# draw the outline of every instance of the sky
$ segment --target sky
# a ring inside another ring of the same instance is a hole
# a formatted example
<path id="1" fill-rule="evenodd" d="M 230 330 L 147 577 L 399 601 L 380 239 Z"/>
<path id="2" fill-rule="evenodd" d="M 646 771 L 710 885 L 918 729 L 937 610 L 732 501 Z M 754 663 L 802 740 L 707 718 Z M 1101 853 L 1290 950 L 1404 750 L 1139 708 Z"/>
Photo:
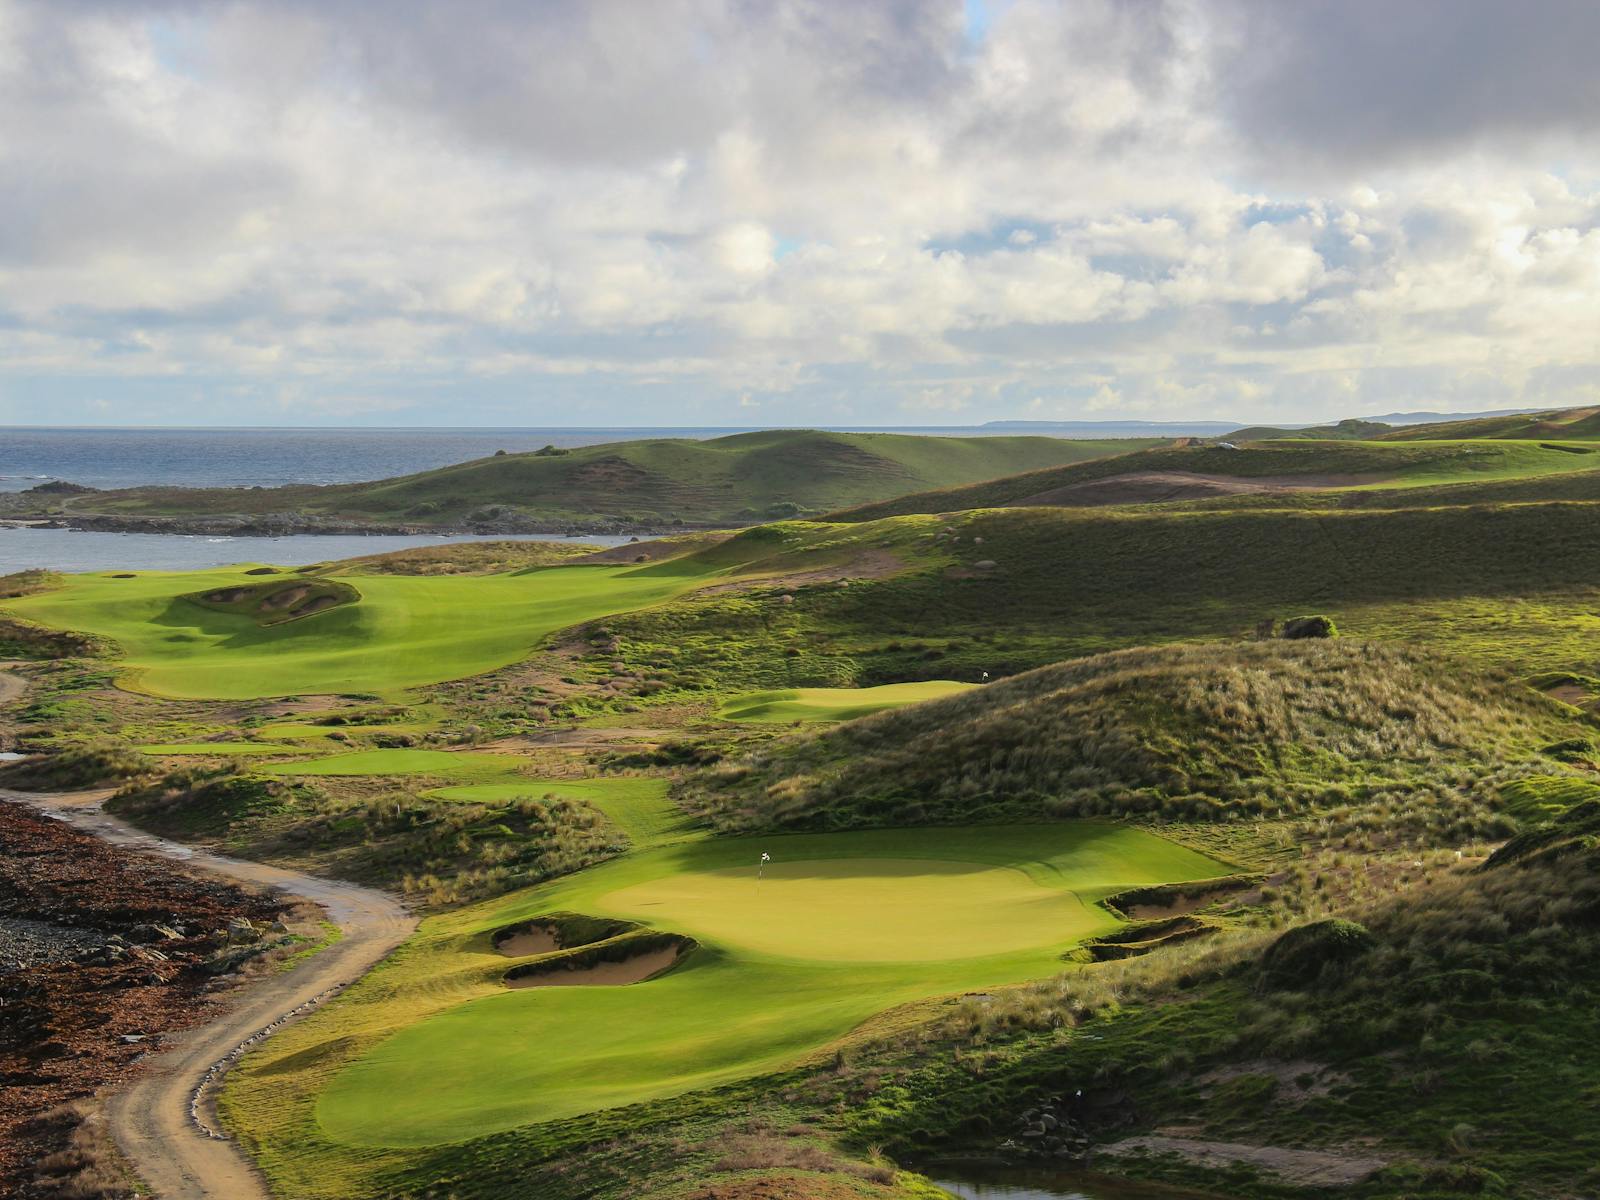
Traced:
<path id="1" fill-rule="evenodd" d="M 0 424 L 243 425 L 966 425 L 994 419 L 1309 420 L 1388 412 L 1600 405 L 1600 4 L 1581 0 L 738 0 L 0 0 Z"/>

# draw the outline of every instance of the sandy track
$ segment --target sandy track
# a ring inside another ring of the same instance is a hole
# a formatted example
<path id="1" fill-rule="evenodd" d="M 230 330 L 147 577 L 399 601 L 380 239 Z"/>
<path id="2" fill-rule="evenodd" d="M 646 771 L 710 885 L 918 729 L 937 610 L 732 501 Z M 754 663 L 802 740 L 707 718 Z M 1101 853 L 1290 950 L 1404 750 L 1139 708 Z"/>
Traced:
<path id="1" fill-rule="evenodd" d="M 302 897 L 321 906 L 343 933 L 342 939 L 290 970 L 255 982 L 224 1000 L 222 1009 L 210 1023 L 166 1037 L 163 1049 L 132 1084 L 111 1098 L 106 1110 L 112 1134 L 145 1182 L 164 1200 L 269 1200 L 271 1193 L 262 1175 L 235 1142 L 219 1134 L 211 1089 L 218 1065 L 229 1061 L 242 1045 L 294 1017 L 362 975 L 416 929 L 416 920 L 394 898 L 375 890 L 213 854 L 148 835 L 100 810 L 106 793 L 47 795 L 0 790 L 0 796 L 27 804 L 115 844 L 159 855 L 245 883 Z"/>
<path id="2" fill-rule="evenodd" d="M 4 705 L 21 698 L 27 689 L 26 680 L 6 669 L 19 664 L 8 662 L 0 662 L 0 705 Z"/>

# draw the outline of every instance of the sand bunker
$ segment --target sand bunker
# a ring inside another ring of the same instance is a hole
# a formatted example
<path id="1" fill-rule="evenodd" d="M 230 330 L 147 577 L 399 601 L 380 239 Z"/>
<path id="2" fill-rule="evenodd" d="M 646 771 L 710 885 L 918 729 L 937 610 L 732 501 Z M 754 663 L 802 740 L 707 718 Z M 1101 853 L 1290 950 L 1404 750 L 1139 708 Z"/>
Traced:
<path id="1" fill-rule="evenodd" d="M 307 585 L 297 585 L 284 588 L 268 595 L 260 602 L 263 609 L 273 610 L 289 608 L 307 597 L 312 589 Z"/>
<path id="2" fill-rule="evenodd" d="M 508 957 L 520 958 L 551 953 L 562 948 L 553 928 L 541 925 L 518 930 L 495 940 L 495 950 Z"/>
<path id="3" fill-rule="evenodd" d="M 669 944 L 617 961 L 592 962 L 586 965 L 566 967 L 558 963 L 544 969 L 516 975 L 508 974 L 504 981 L 507 987 L 514 989 L 560 986 L 621 986 L 642 982 L 662 973 L 674 965 L 684 951 L 681 945 Z"/>

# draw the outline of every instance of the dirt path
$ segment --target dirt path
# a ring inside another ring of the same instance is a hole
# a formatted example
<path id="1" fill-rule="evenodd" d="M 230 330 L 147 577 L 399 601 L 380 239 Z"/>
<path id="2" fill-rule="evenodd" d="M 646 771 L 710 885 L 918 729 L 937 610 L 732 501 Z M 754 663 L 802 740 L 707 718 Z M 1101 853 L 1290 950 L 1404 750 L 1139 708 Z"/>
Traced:
<path id="1" fill-rule="evenodd" d="M 10 662 L 0 662 L 0 706 L 10 703 L 21 698 L 27 689 L 26 680 L 7 669 L 20 664 Z"/>
<path id="2" fill-rule="evenodd" d="M 100 810 L 106 793 L 48 795 L 0 791 L 0 797 L 22 802 L 115 844 L 159 855 L 239 881 L 302 897 L 321 906 L 343 933 L 341 939 L 291 970 L 256 981 L 223 1002 L 222 1011 L 208 1024 L 173 1035 L 132 1085 L 112 1097 L 106 1111 L 112 1134 L 139 1174 L 162 1200 L 268 1200 L 271 1194 L 262 1176 L 235 1142 L 220 1133 L 211 1092 L 228 1065 L 246 1048 L 359 977 L 411 933 L 417 922 L 394 898 L 375 890 L 212 854 L 146 834 Z"/>

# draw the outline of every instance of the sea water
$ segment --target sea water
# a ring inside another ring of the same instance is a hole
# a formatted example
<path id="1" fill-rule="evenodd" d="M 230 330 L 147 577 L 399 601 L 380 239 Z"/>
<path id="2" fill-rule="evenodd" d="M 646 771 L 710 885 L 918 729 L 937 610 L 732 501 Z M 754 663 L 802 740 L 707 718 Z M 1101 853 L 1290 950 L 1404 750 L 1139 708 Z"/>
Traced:
<path id="1" fill-rule="evenodd" d="M 0 575 L 28 569 L 82 572 L 109 570 L 194 570 L 240 563 L 260 563 L 295 566 L 452 542 L 513 540 L 567 542 L 604 547 L 627 543 L 631 538 L 607 535 L 564 537 L 549 534 L 541 537 L 398 535 L 291 535 L 279 537 L 226 537 L 136 533 L 118 533 L 28 528 L 0 528 Z"/>

